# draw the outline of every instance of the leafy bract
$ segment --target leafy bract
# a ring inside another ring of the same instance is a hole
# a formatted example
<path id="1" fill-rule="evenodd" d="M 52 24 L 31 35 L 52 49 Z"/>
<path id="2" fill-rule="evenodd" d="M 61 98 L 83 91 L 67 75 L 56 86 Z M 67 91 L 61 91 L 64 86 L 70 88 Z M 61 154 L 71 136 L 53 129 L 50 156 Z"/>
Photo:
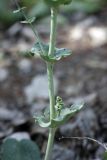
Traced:
<path id="1" fill-rule="evenodd" d="M 35 43 L 33 47 L 31 49 L 31 53 L 33 53 L 33 54 L 41 56 L 41 58 L 46 59 L 48 56 L 49 45 L 47 45 L 41 42 L 40 43 L 38 42 L 36 43 Z"/>
<path id="2" fill-rule="evenodd" d="M 38 123 L 41 127 L 45 127 L 56 128 L 60 126 L 61 125 L 62 125 L 67 121 L 73 116 L 74 116 L 76 112 L 77 112 L 83 107 L 83 103 L 79 104 L 75 104 L 68 108 L 63 108 L 60 113 L 60 115 L 56 114 L 56 117 L 53 119 L 48 120 L 44 117 L 46 116 L 41 115 L 43 116 L 39 116 L 35 117 L 36 122 L 38 122 Z"/>
<path id="3" fill-rule="evenodd" d="M 64 58 L 72 54 L 71 50 L 63 48 L 58 49 L 57 47 L 55 50 L 55 51 L 54 55 L 50 56 L 51 61 L 57 61 L 61 59 L 62 58 Z"/>
<path id="4" fill-rule="evenodd" d="M 59 48 L 55 48 L 54 54 L 52 55 L 48 55 L 49 47 L 49 45 L 47 44 L 45 44 L 41 42 L 41 43 L 38 42 L 32 47 L 31 52 L 32 53 L 35 55 L 39 55 L 40 57 L 46 61 L 51 62 L 55 62 L 61 59 L 62 58 L 64 58 L 72 54 L 71 50 L 63 48 L 57 49 Z"/>

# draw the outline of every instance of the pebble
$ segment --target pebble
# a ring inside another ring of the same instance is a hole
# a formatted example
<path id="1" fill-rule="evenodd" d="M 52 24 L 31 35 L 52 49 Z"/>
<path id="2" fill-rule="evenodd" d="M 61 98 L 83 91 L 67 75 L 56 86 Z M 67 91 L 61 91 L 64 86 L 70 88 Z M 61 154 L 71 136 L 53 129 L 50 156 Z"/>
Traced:
<path id="1" fill-rule="evenodd" d="M 99 26 L 101 27 L 97 26 L 95 27 L 91 27 L 88 32 L 89 36 L 91 40 L 91 45 L 94 47 L 100 46 L 107 43 L 107 28 L 105 27 Z"/>
<path id="2" fill-rule="evenodd" d="M 24 115 L 26 114 L 22 114 L 24 113 L 17 110 L 10 110 L 6 108 L 0 107 L 0 120 L 3 121 L 11 121 L 13 125 L 17 126 L 22 124 L 26 122 L 28 120 L 27 116 Z"/>
<path id="3" fill-rule="evenodd" d="M 75 131 L 79 129 L 80 132 L 78 133 L 81 133 L 82 136 L 88 136 L 93 137 L 96 130 L 97 132 L 98 128 L 98 124 L 96 116 L 93 110 L 89 108 L 90 109 L 83 110 L 85 111 L 80 111 L 80 112 L 77 117 L 76 121 L 75 121 L 71 123 L 69 123 L 60 127 L 61 134 L 63 134 L 65 136 L 75 136 Z M 77 136 L 79 136 L 78 134 Z"/>
<path id="4" fill-rule="evenodd" d="M 10 27 L 7 32 L 8 35 L 13 36 L 14 36 L 22 30 L 22 25 L 18 23 L 16 23 Z"/>
<path id="5" fill-rule="evenodd" d="M 72 149 L 68 149 L 60 146 L 61 145 L 55 145 L 53 151 L 53 155 L 52 160 L 71 160 L 72 159 L 73 160 L 75 155 L 75 154 Z"/>
<path id="6" fill-rule="evenodd" d="M 20 39 L 17 43 L 17 49 L 18 51 L 23 53 L 24 52 L 29 51 L 29 50 L 31 46 L 31 44 L 26 42 L 22 39 Z"/>
<path id="7" fill-rule="evenodd" d="M 82 21 L 76 24 L 78 25 L 75 25 L 79 27 L 77 28 L 86 29 L 96 24 L 97 22 L 98 24 L 98 19 L 94 16 L 89 16 L 91 17 L 87 18 Z"/>
<path id="8" fill-rule="evenodd" d="M 30 72 L 32 68 L 32 64 L 30 60 L 26 59 L 24 59 L 20 60 L 20 62 L 18 64 L 18 68 L 24 73 L 29 73 Z"/>
<path id="9" fill-rule="evenodd" d="M 71 41 L 77 44 L 77 42 L 79 42 L 78 47 L 79 45 L 82 49 L 82 46 L 89 47 L 97 47 L 101 46 L 105 44 L 107 44 L 107 28 L 100 24 L 99 23 L 97 18 L 93 16 L 92 16 L 88 18 L 87 18 L 84 20 L 80 22 L 79 22 L 73 26 L 70 30 L 69 36 L 69 40 L 73 40 Z M 74 45 L 75 47 L 75 44 Z"/>
<path id="10" fill-rule="evenodd" d="M 6 139 L 13 138 L 11 139 L 15 139 L 19 141 L 20 141 L 24 139 L 30 139 L 30 137 L 28 133 L 26 132 L 19 132 L 15 133 L 7 137 Z"/>
<path id="11" fill-rule="evenodd" d="M 47 75 L 39 75 L 35 77 L 32 79 L 32 80 L 31 84 L 30 84 L 24 88 L 24 92 L 26 96 L 27 101 L 28 103 L 32 103 L 35 99 L 41 98 L 44 99 L 48 99 L 48 82 Z M 55 94 L 57 93 L 58 89 L 58 80 L 54 77 Z"/>
<path id="12" fill-rule="evenodd" d="M 38 102 L 34 103 L 31 107 L 31 108 L 30 112 L 31 110 L 31 114 L 38 113 L 36 112 L 40 112 L 48 106 L 49 105 L 45 103 L 47 102 L 42 101 L 44 102 Z"/>
<path id="13" fill-rule="evenodd" d="M 81 92 L 81 91 L 83 87 L 83 83 L 80 82 L 80 83 L 72 85 L 70 85 L 66 86 L 65 91 L 66 95 L 71 95 L 69 96 L 73 95 L 76 95 Z"/>
<path id="14" fill-rule="evenodd" d="M 91 137 L 94 137 L 94 132 L 95 134 L 97 130 L 98 131 L 99 128 L 97 118 L 95 112 L 90 108 L 87 109 L 79 113 L 77 117 L 78 125 L 81 131 L 83 136 L 87 136 L 87 135 Z"/>
<path id="15" fill-rule="evenodd" d="M 100 115 L 103 111 L 105 107 L 106 110 L 107 104 L 107 88 L 105 83 L 105 87 L 104 87 L 99 90 L 98 97 L 100 101 L 101 105 L 102 103 L 102 108 L 100 110 Z M 107 82 L 106 81 L 106 83 L 107 83 Z"/>
<path id="16" fill-rule="evenodd" d="M 70 38 L 71 39 L 75 40 L 79 40 L 83 38 L 83 36 L 87 36 L 85 35 L 85 31 L 86 33 L 87 31 L 90 27 L 94 25 L 97 20 L 95 17 L 91 17 L 87 18 L 84 20 L 78 23 L 71 29 Z"/>
<path id="17" fill-rule="evenodd" d="M 30 40 L 34 40 L 35 38 L 35 36 L 31 28 L 28 27 L 24 27 L 22 30 L 22 35 Z"/>
<path id="18" fill-rule="evenodd" d="M 1 82 L 7 79 L 9 74 L 8 70 L 7 70 L 4 68 L 0 68 L 0 82 Z"/>
<path id="19" fill-rule="evenodd" d="M 67 103 L 71 104 L 84 102 L 87 106 L 88 103 L 89 106 L 93 106 L 97 100 L 97 94 L 98 93 L 94 92 L 92 93 L 91 93 L 85 96 L 80 96 L 76 98 L 72 98 L 68 99 Z"/>
<path id="20" fill-rule="evenodd" d="M 12 123 L 14 126 L 18 126 L 23 124 L 27 122 L 28 120 L 28 116 L 22 112 L 17 111 L 17 116 L 14 117 Z"/>
<path id="21" fill-rule="evenodd" d="M 14 118 L 17 114 L 17 112 L 8 110 L 9 109 L 3 108 L 0 107 L 0 120 L 10 120 L 14 119 Z"/>

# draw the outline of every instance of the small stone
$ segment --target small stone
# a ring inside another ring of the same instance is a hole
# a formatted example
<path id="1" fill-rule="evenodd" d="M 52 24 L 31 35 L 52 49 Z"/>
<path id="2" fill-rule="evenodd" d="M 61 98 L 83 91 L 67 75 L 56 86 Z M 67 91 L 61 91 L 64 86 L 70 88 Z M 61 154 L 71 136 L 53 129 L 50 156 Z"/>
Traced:
<path id="1" fill-rule="evenodd" d="M 100 115 L 103 111 L 105 107 L 106 109 L 107 103 L 107 89 L 106 84 L 104 87 L 99 90 L 98 96 L 100 101 L 102 105 L 102 110 L 100 111 Z"/>
<path id="2" fill-rule="evenodd" d="M 22 59 L 18 64 L 19 69 L 23 72 L 25 73 L 29 73 L 30 72 L 32 68 L 32 64 L 30 60 L 26 59 Z"/>
<path id="3" fill-rule="evenodd" d="M 22 30 L 22 35 L 27 38 L 33 40 L 35 37 L 33 32 L 31 28 L 27 27 L 24 27 Z"/>
<path id="4" fill-rule="evenodd" d="M 29 43 L 27 43 L 22 39 L 21 38 L 17 44 L 17 48 L 19 52 L 22 52 L 29 51 L 29 49 L 31 46 L 31 44 Z"/>
<path id="5" fill-rule="evenodd" d="M 69 85 L 65 88 L 66 95 L 71 95 L 69 96 L 73 95 L 76 95 L 81 92 L 83 85 L 82 83 L 77 83 L 79 84 Z"/>
<path id="6" fill-rule="evenodd" d="M 30 85 L 29 85 L 24 88 L 24 92 L 26 96 L 26 98 L 28 103 L 32 103 L 36 98 L 48 99 L 48 80 L 46 75 L 39 75 L 35 77 L 34 77 Z M 58 81 L 55 77 L 54 79 L 55 93 L 56 94 L 58 90 Z"/>
<path id="7" fill-rule="evenodd" d="M 100 147 L 97 149 L 95 156 L 96 154 L 96 157 L 100 157 L 95 159 L 96 160 L 102 160 L 103 155 L 104 157 L 105 150 L 102 146 L 98 146 Z M 100 140 L 101 142 L 103 141 L 101 140 Z"/>
<path id="8" fill-rule="evenodd" d="M 69 136 L 73 135 L 73 130 L 74 132 L 77 127 L 78 126 L 77 121 L 76 122 L 70 123 L 68 123 L 60 127 L 60 131 L 62 135 L 63 134 L 65 136 Z"/>
<path id="9" fill-rule="evenodd" d="M 14 111 L 11 111 L 5 108 L 0 108 L 0 120 L 10 120 L 14 119 L 14 117 L 18 114 Z"/>
<path id="10" fill-rule="evenodd" d="M 0 120 L 3 121 L 11 121 L 12 124 L 16 126 L 19 125 L 23 124 L 24 123 L 28 120 L 28 117 L 27 117 L 23 114 L 24 113 L 17 110 L 10 110 L 6 108 L 0 107 Z"/>
<path id="11" fill-rule="evenodd" d="M 14 126 L 18 126 L 23 124 L 27 122 L 28 121 L 28 117 L 22 112 L 16 111 L 17 112 L 17 116 L 14 117 L 12 123 Z"/>
<path id="12" fill-rule="evenodd" d="M 77 40 L 75 41 L 82 39 L 85 35 L 86 37 L 86 33 L 89 28 L 94 25 L 97 20 L 95 17 L 90 17 L 78 23 L 72 28 L 70 32 L 71 32 L 70 35 L 70 39 Z"/>
<path id="13" fill-rule="evenodd" d="M 4 68 L 0 68 L 0 82 L 1 82 L 7 79 L 9 73 L 7 72 L 9 71 Z"/>
<path id="14" fill-rule="evenodd" d="M 84 63 L 86 63 L 86 67 L 87 65 L 88 67 L 98 69 L 107 70 L 107 63 L 106 62 L 102 62 L 100 59 L 100 61 L 96 60 L 91 60 L 87 59 L 89 60 Z"/>
<path id="15" fill-rule="evenodd" d="M 7 33 L 11 36 L 13 36 L 20 32 L 22 28 L 22 25 L 18 23 L 17 23 L 13 25 L 8 29 Z"/>
<path id="16" fill-rule="evenodd" d="M 95 47 L 100 46 L 106 43 L 107 43 L 107 28 L 105 27 L 99 27 L 95 26 L 97 27 L 93 27 L 89 29 L 88 33 L 90 37 L 92 46 Z"/>
<path id="17" fill-rule="evenodd" d="M 20 141 L 24 139 L 30 139 L 30 137 L 28 133 L 26 132 L 19 132 L 15 133 L 6 138 L 7 139 L 12 138 L 17 140 Z"/>
<path id="18" fill-rule="evenodd" d="M 13 130 L 13 126 L 11 126 L 10 122 L 9 124 L 7 123 L 6 122 L 4 126 L 4 124 L 1 120 L 0 122 L 0 138 L 6 137 L 11 134 L 12 134 L 14 129 Z"/>
<path id="19" fill-rule="evenodd" d="M 97 93 L 94 93 L 94 92 L 90 94 L 85 96 L 81 96 L 76 98 L 71 98 L 66 102 L 70 104 L 76 103 L 79 103 L 84 102 L 84 103 L 89 105 L 92 106 L 94 105 L 97 100 Z"/>
<path id="20" fill-rule="evenodd" d="M 76 41 L 77 40 L 81 39 L 84 35 L 85 34 L 83 29 L 82 29 L 78 27 L 74 27 L 71 31 L 70 35 L 70 39 L 72 39 Z"/>
<path id="21" fill-rule="evenodd" d="M 79 22 L 83 20 L 84 18 L 85 20 L 86 14 L 85 13 L 81 11 L 79 11 L 72 13 L 72 15 L 71 20 L 75 22 Z"/>
<path id="22" fill-rule="evenodd" d="M 75 154 L 72 149 L 67 149 L 58 145 L 55 145 L 53 151 L 53 155 L 52 160 L 69 160 L 74 159 Z"/>
<path id="23" fill-rule="evenodd" d="M 96 131 L 97 131 L 99 127 L 98 124 L 97 118 L 96 115 L 92 109 L 88 108 L 88 109 L 84 111 L 79 113 L 77 118 L 78 124 L 79 127 L 81 131 L 83 136 L 87 136 L 88 135 L 92 137 L 94 137 L 95 130 Z"/>
<path id="24" fill-rule="evenodd" d="M 84 29 L 86 29 L 94 25 L 98 22 L 98 19 L 94 16 L 90 16 L 90 17 L 85 19 L 82 21 L 78 23 L 77 24 L 78 27 Z"/>
<path id="25" fill-rule="evenodd" d="M 42 104 L 40 101 L 40 103 L 38 102 L 34 103 L 31 108 L 31 114 L 32 114 L 40 112 L 48 106 L 48 104 L 46 104 L 43 100 Z"/>
<path id="26" fill-rule="evenodd" d="M 61 133 L 65 136 L 75 136 L 76 131 L 78 130 L 81 135 L 85 137 L 86 136 L 94 137 L 94 134 L 96 130 L 97 132 L 99 127 L 98 125 L 97 118 L 95 114 L 92 109 L 86 109 L 88 110 L 80 111 L 80 112 L 77 117 L 76 121 L 75 121 L 71 123 L 69 123 L 60 127 L 60 129 Z"/>

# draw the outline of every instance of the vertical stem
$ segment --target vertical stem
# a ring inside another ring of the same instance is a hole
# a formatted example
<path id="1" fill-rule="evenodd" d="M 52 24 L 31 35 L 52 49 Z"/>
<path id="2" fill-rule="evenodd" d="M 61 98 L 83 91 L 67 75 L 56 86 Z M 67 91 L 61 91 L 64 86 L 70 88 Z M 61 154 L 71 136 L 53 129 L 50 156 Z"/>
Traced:
<path id="1" fill-rule="evenodd" d="M 47 64 L 47 68 L 48 82 L 49 93 L 50 105 L 50 119 L 55 118 L 55 108 L 54 105 L 55 107 L 55 102 L 54 89 L 53 75 L 53 65 L 52 64 L 48 62 Z"/>
<path id="2" fill-rule="evenodd" d="M 57 19 L 57 8 L 53 7 L 51 9 L 51 25 L 50 38 L 50 42 L 49 51 L 49 55 L 53 55 L 54 53 L 55 46 L 56 40 L 56 33 Z"/>
<path id="3" fill-rule="evenodd" d="M 54 139 L 56 129 L 54 128 L 50 128 L 49 133 L 48 142 L 46 151 L 45 160 L 51 160 L 52 155 L 52 151 L 53 147 Z"/>
<path id="4" fill-rule="evenodd" d="M 50 104 L 50 120 L 54 118 L 55 118 L 55 101 L 54 90 L 53 75 L 53 64 L 51 62 L 47 62 L 47 67 L 48 83 L 49 94 Z M 51 24 L 50 39 L 49 51 L 48 55 L 53 55 L 54 53 L 55 47 L 56 35 L 57 19 L 57 8 L 52 7 L 51 10 Z M 51 160 L 52 152 L 53 147 L 54 139 L 56 128 L 50 128 L 49 133 L 48 142 L 46 151 L 45 160 Z"/>

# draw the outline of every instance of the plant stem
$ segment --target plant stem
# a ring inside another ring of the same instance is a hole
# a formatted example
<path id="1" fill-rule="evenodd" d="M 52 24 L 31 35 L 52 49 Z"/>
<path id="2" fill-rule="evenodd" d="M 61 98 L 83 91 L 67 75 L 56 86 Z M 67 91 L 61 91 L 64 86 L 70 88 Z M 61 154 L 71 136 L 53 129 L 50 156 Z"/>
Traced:
<path id="1" fill-rule="evenodd" d="M 54 118 L 55 118 L 55 101 L 54 90 L 53 75 L 53 64 L 51 62 L 47 62 L 47 67 L 48 83 L 49 94 L 50 104 L 50 120 Z M 51 10 L 51 24 L 50 39 L 49 51 L 48 55 L 53 55 L 54 53 L 55 47 L 56 35 L 57 19 L 57 8 L 52 7 Z M 49 133 L 48 142 L 46 151 L 45 160 L 51 160 L 53 146 L 55 133 L 56 132 L 56 128 L 50 128 Z"/>
<path id="2" fill-rule="evenodd" d="M 54 139 L 56 129 L 54 128 L 50 128 L 49 133 L 48 142 L 46 151 L 45 160 L 51 160 L 52 155 L 52 151 L 53 147 Z"/>
<path id="3" fill-rule="evenodd" d="M 53 75 L 53 65 L 51 63 L 47 63 L 47 68 L 48 82 L 49 93 L 50 105 L 50 119 L 55 118 L 55 108 L 54 105 L 55 107 L 55 102 L 54 89 Z"/>
<path id="4" fill-rule="evenodd" d="M 55 46 L 56 42 L 56 33 L 57 19 L 57 10 L 59 10 L 55 7 L 52 7 L 51 10 L 51 25 L 50 38 L 50 42 L 49 51 L 49 55 L 53 55 L 54 53 Z"/>

